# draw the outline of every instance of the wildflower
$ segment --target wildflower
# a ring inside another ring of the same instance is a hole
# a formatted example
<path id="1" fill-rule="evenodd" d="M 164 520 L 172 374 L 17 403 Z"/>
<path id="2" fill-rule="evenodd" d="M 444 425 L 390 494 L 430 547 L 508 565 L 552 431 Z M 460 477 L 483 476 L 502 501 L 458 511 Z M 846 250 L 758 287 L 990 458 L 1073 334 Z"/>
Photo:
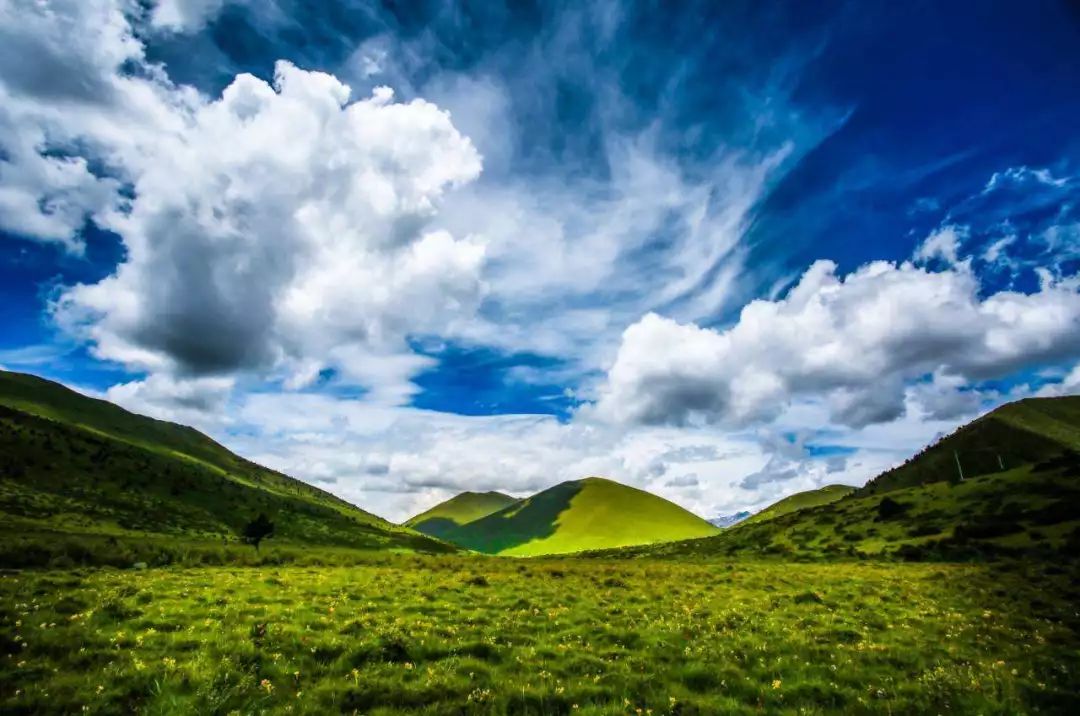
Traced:
<path id="1" fill-rule="evenodd" d="M 260 688 L 264 689 L 268 693 L 266 694 L 271 694 L 273 690 L 273 685 L 269 679 L 264 678 L 260 682 Z"/>
<path id="2" fill-rule="evenodd" d="M 772 688 L 775 689 L 780 689 L 782 685 L 782 681 L 779 679 L 775 679 L 772 683 Z"/>

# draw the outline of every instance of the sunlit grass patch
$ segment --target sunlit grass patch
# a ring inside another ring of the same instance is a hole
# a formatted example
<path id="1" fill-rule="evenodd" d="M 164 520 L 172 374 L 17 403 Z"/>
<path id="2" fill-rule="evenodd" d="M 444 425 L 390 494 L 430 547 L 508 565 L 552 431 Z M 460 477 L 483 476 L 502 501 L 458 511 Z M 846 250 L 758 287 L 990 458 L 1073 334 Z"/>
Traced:
<path id="1" fill-rule="evenodd" d="M 404 556 L 355 567 L 258 567 L 7 573 L 0 578 L 0 709 L 5 713 L 89 712 L 222 713 L 228 712 L 482 714 L 637 713 L 692 714 L 776 712 L 1063 712 L 1079 698 L 1074 676 L 1080 668 L 1076 574 L 1069 568 L 952 565 L 828 564 L 608 562 L 551 558 L 542 562 Z"/>

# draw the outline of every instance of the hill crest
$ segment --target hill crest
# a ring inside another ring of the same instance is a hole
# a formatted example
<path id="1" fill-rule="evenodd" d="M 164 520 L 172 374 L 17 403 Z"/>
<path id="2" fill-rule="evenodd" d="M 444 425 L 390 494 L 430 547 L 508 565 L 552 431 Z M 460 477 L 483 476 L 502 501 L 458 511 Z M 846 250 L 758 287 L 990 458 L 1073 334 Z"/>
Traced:
<path id="1" fill-rule="evenodd" d="M 518 502 L 517 498 L 495 491 L 479 492 L 465 491 L 420 513 L 402 523 L 406 526 L 428 535 L 441 538 L 445 537 L 460 527 Z"/>
<path id="2" fill-rule="evenodd" d="M 450 542 L 485 553 L 513 556 L 556 554 L 708 536 L 718 533 L 719 529 L 681 507 L 652 493 L 602 477 L 591 476 L 577 480 L 565 481 L 464 526 L 446 537 Z"/>
<path id="3" fill-rule="evenodd" d="M 138 415 L 106 401 L 86 396 L 56 383 L 32 375 L 0 371 L 0 500 L 0 525 L 12 534 L 79 534 L 140 539 L 151 536 L 235 543 L 244 526 L 258 514 L 266 514 L 275 524 L 274 543 L 336 546 L 350 548 L 452 551 L 452 547 L 388 522 L 314 486 L 246 460 L 190 427 Z"/>

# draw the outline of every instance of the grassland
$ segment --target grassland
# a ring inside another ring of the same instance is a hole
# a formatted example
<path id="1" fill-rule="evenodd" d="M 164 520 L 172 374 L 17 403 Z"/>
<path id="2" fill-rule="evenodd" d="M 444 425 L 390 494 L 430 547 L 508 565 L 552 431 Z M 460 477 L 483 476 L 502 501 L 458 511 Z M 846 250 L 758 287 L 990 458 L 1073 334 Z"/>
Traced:
<path id="1" fill-rule="evenodd" d="M 28 377 L 0 373 L 0 569 L 0 657 L 0 713 L 200 714 L 325 713 L 444 715 L 946 713 L 1076 713 L 1080 705 L 1080 482 L 1080 456 L 1070 450 L 1077 404 L 1035 402 L 962 429 L 906 465 L 852 494 L 834 488 L 795 496 L 723 532 L 657 496 L 599 478 L 567 482 L 469 522 L 470 510 L 498 506 L 469 499 L 443 509 L 455 541 L 471 549 L 515 556 L 648 544 L 571 556 L 512 559 L 460 553 L 452 546 L 382 520 L 309 486 L 243 460 L 194 430 L 143 418 Z M 246 520 L 259 511 L 273 516 L 277 533 L 257 551 L 236 538 Z M 995 459 L 952 480 L 945 458 L 978 453 L 992 443 Z"/>
<path id="2" fill-rule="evenodd" d="M 761 522 L 785 515 L 806 508 L 829 504 L 849 495 L 856 490 L 852 487 L 843 485 L 829 485 L 818 489 L 796 493 L 780 500 L 743 521 L 745 523 Z"/>
<path id="3" fill-rule="evenodd" d="M 0 711 L 7 713 L 166 713 L 561 714 L 880 713 L 1067 713 L 1078 704 L 1080 574 L 1060 566 L 714 563 L 556 559 L 520 561 L 490 558 L 390 556 L 352 567 L 219 568 L 5 573 L 0 578 Z"/>
<path id="4" fill-rule="evenodd" d="M 718 533 L 719 529 L 675 504 L 644 491 L 601 478 L 592 477 L 562 483 L 446 534 L 446 539 L 460 546 L 481 552 L 506 556 L 537 556 L 704 537 Z"/>

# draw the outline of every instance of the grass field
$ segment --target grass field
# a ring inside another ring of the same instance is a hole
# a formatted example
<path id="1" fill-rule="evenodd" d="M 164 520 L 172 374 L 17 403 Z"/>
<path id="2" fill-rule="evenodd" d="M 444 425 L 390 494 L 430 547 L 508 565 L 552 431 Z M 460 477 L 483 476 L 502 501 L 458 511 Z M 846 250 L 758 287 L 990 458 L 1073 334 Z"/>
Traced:
<path id="1" fill-rule="evenodd" d="M 1080 414 L 1073 400 L 1022 402 L 975 422 L 851 495 L 832 488 L 791 496 L 755 518 L 722 531 L 658 496 L 601 478 L 565 482 L 460 526 L 458 521 L 506 502 L 505 495 L 466 495 L 439 508 L 456 544 L 504 557 L 473 554 L 384 520 L 291 478 L 245 461 L 194 430 L 134 415 L 38 379 L 0 372 L 0 714 L 198 714 L 327 713 L 445 715 L 947 713 L 1077 713 L 1080 708 L 1080 456 L 1069 450 Z M 273 518 L 276 533 L 257 550 L 240 539 L 247 521 L 261 512 Z M 561 558 L 537 554 L 652 543 Z M 959 453 L 971 467 L 964 481 L 950 475 Z M 970 457 L 992 443 L 994 460 Z"/>
<path id="2" fill-rule="evenodd" d="M 1080 574 L 1057 567 L 968 565 L 711 563 L 554 559 L 521 561 L 479 557 L 385 556 L 355 567 L 224 568 L 26 572 L 0 575 L 0 710 L 4 713 L 156 713 L 573 714 L 862 713 L 1066 713 L 1078 704 Z"/>

